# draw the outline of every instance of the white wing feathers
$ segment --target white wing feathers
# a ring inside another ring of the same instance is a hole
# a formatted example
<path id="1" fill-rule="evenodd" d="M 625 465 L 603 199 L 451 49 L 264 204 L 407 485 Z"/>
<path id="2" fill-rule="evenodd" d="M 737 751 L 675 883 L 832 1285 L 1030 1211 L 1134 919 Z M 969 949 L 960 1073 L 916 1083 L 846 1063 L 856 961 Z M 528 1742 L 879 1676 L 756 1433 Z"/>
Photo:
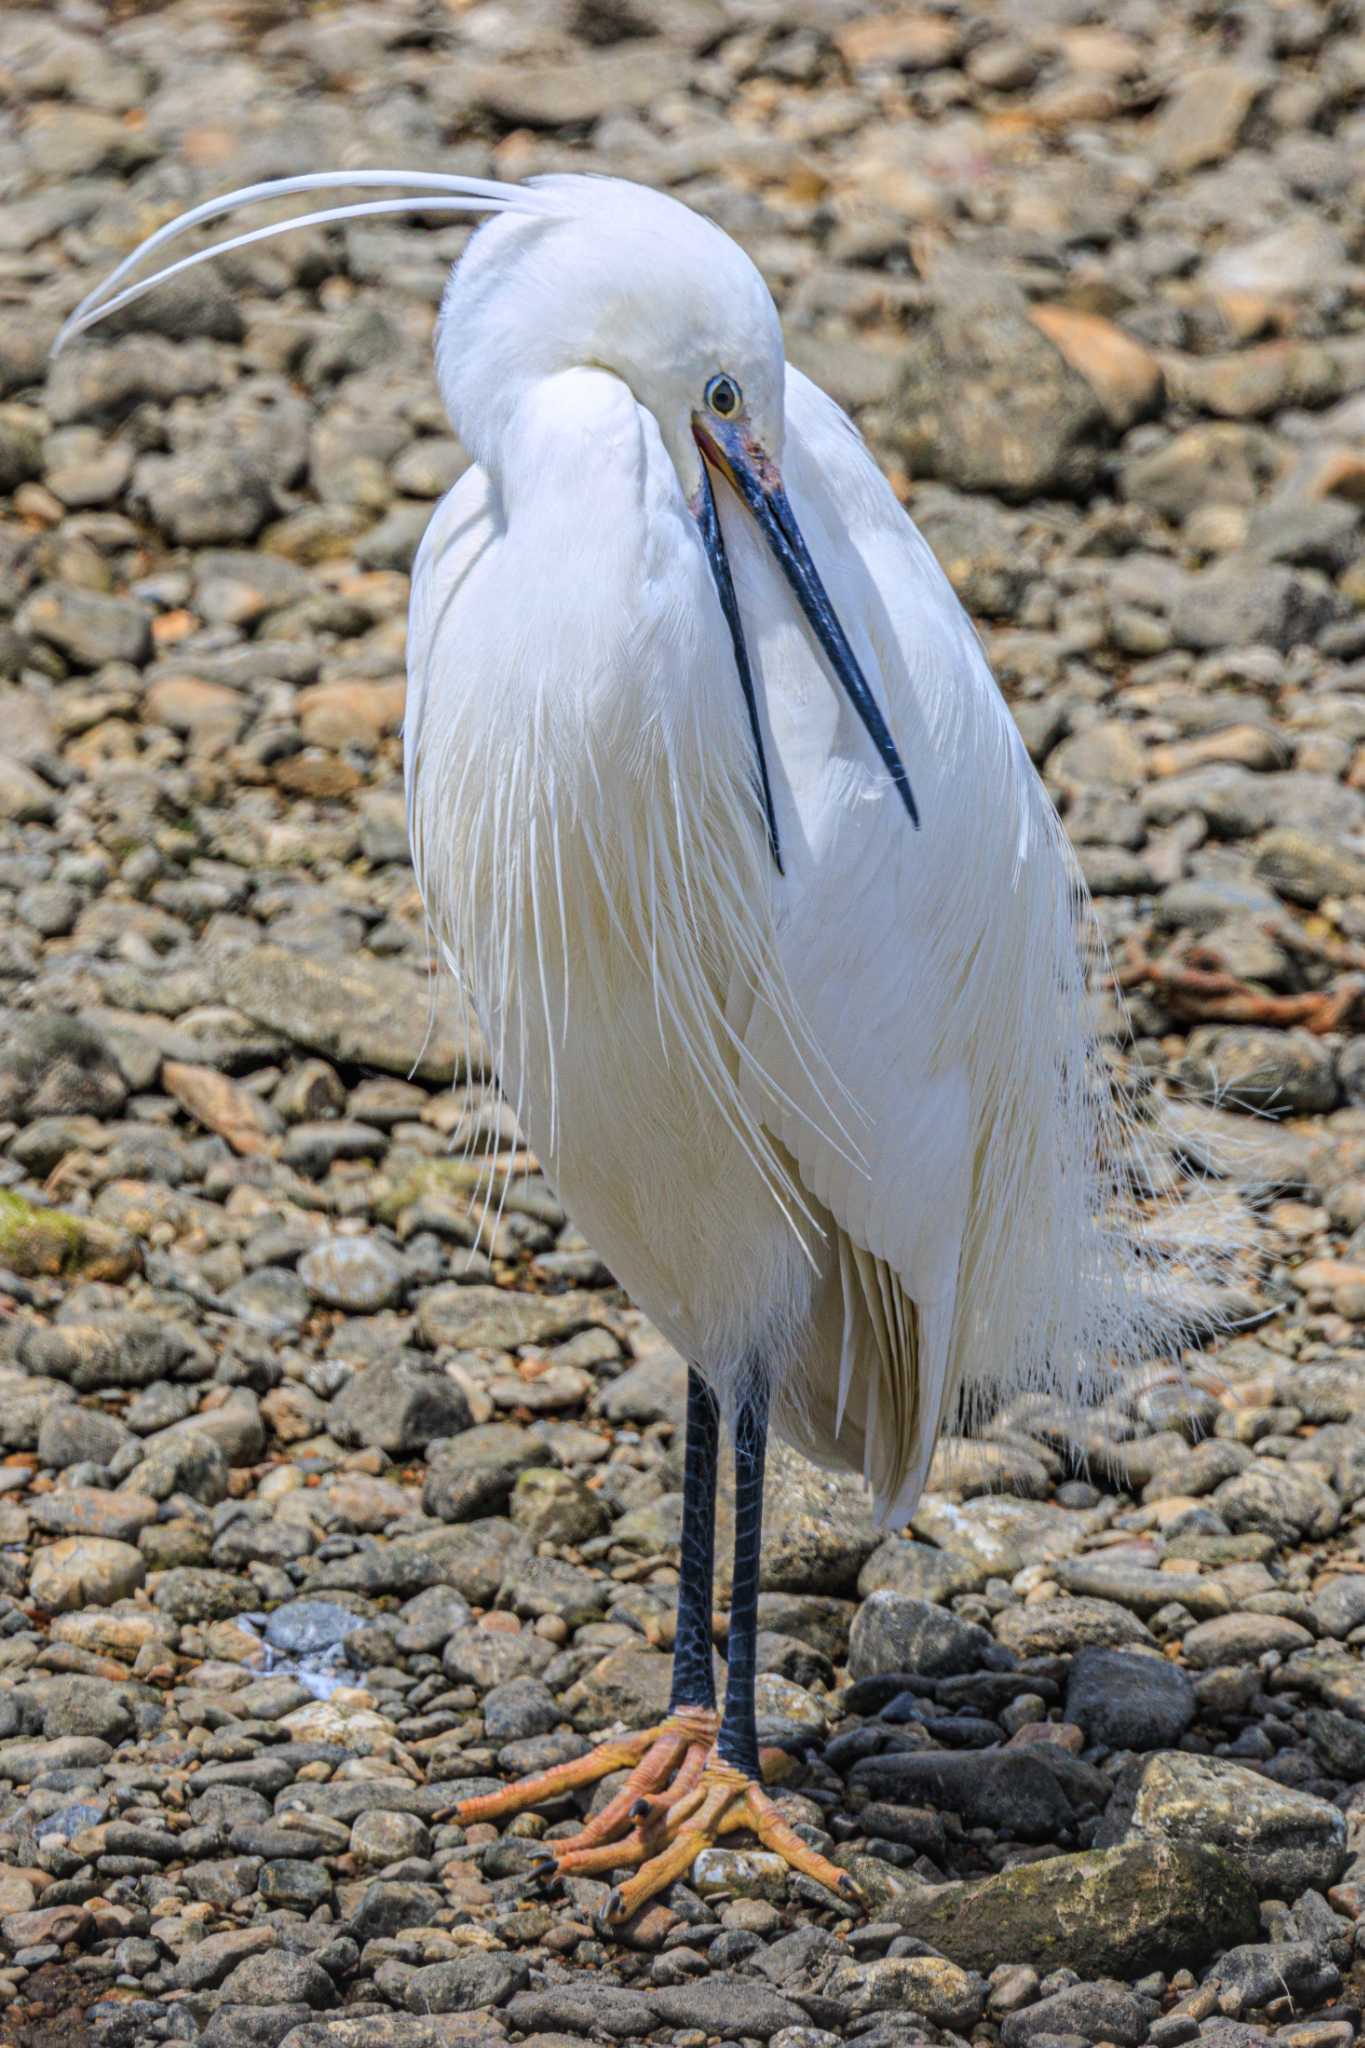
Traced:
<path id="1" fill-rule="evenodd" d="M 772 1101 L 763 1111 L 836 1231 L 843 1328 L 821 1333 L 842 1346 L 837 1408 L 794 1392 L 793 1410 L 807 1449 L 840 1463 L 861 1459 L 888 1518 L 910 1511 L 950 1407 L 991 1408 L 1027 1386 L 1074 1395 L 1118 1358 L 1147 1355 L 1173 1320 L 1149 1286 L 1161 1277 L 1114 1209 L 1123 1115 L 1096 1063 L 1078 925 L 1085 903 L 1061 829 L 952 590 L 848 422 L 814 385 L 789 372 L 785 474 L 792 505 L 900 746 L 924 821 L 917 833 L 866 745 L 786 758 L 795 810 L 778 913 L 781 960 L 806 1034 L 828 1063 L 845 1135 L 839 1143 L 772 1014 L 756 1006 L 748 1043 L 793 1110 Z M 780 737 L 788 642 L 756 655 Z M 833 1372 L 829 1357 L 808 1362 L 811 1384 Z"/>

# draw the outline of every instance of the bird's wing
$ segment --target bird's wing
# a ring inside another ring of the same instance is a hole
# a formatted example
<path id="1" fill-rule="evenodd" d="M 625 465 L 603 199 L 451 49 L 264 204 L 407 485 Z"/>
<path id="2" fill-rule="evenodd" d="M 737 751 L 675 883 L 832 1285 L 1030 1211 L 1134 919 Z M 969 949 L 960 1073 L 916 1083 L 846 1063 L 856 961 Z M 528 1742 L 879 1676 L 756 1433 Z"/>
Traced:
<path id="1" fill-rule="evenodd" d="M 908 1508 L 924 1478 L 937 1429 L 955 1395 L 1058 1381 L 1105 1320 L 1102 1243 L 1095 1276 L 1056 1268 L 1083 1255 L 1098 1186 L 1085 1153 L 1101 1133 L 1086 1091 L 1091 1049 L 1072 870 L 1058 825 L 968 621 L 938 566 L 843 414 L 805 378 L 789 372 L 785 479 L 796 516 L 905 761 L 922 820 L 918 832 L 762 558 L 733 521 L 737 585 L 772 728 L 786 876 L 776 884 L 778 938 L 793 1014 L 754 1004 L 745 1040 L 767 1082 L 763 1115 L 836 1227 L 845 1317 L 839 1405 L 865 1439 L 868 1474 L 885 1509 Z"/>
<path id="2" fill-rule="evenodd" d="M 476 465 L 469 467 L 439 502 L 424 533 L 412 566 L 406 644 L 407 684 L 403 724 L 409 835 L 415 852 L 418 844 L 412 833 L 413 807 L 419 784 L 417 769 L 433 686 L 433 667 L 439 632 L 464 583 L 497 533 L 496 497 L 486 473 Z"/>

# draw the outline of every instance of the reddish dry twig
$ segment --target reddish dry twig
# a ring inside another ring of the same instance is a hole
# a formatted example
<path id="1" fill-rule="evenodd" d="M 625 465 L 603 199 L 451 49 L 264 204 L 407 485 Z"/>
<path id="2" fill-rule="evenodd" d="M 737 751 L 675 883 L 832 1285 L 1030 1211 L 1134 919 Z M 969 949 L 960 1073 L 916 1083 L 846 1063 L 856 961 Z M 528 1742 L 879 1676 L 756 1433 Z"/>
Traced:
<path id="1" fill-rule="evenodd" d="M 1209 948 L 1191 948 L 1184 960 L 1151 958 L 1137 939 L 1128 940 L 1124 960 L 1113 979 L 1123 991 L 1145 986 L 1161 997 L 1181 1021 L 1265 1024 L 1284 1028 L 1301 1025 L 1317 1036 L 1342 1028 L 1365 990 L 1365 975 L 1346 974 L 1329 989 L 1296 995 L 1271 995 L 1216 965 L 1218 956 Z"/>

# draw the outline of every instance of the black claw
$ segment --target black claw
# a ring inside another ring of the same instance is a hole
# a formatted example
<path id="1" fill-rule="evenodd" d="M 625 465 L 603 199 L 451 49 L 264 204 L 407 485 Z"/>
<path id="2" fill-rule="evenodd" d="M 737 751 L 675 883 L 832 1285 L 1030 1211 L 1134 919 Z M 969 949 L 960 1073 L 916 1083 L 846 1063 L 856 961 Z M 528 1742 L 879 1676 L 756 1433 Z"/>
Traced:
<path id="1" fill-rule="evenodd" d="M 609 1923 L 621 1917 L 624 1904 L 620 1887 L 615 1887 L 611 1892 L 602 1910 L 602 1921 Z"/>
<path id="2" fill-rule="evenodd" d="M 649 1814 L 651 1810 L 651 1802 L 647 1796 L 641 1795 L 628 1810 L 627 1817 L 632 1820 L 638 1820 Z"/>

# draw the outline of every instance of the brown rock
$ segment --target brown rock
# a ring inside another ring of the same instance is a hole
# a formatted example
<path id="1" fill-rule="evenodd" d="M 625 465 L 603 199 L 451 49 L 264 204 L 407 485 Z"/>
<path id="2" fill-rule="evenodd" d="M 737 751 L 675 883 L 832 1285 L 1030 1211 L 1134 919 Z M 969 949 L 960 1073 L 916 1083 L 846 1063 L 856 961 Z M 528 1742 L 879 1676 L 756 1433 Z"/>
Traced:
<path id="1" fill-rule="evenodd" d="M 122 1544 L 134 1544 L 142 1529 L 157 1518 L 159 1504 L 145 1495 L 127 1491 L 108 1491 L 92 1487 L 69 1487 L 40 1496 L 32 1502 L 30 1512 L 35 1527 L 51 1535 L 106 1537 Z"/>
<path id="2" fill-rule="evenodd" d="M 143 700 L 143 722 L 166 726 L 171 731 L 200 740 L 219 740 L 226 745 L 236 736 L 248 708 L 234 689 L 189 676 L 179 677 L 163 677 L 150 685 Z"/>
<path id="3" fill-rule="evenodd" d="M 161 1083 L 195 1121 L 224 1138 L 238 1155 L 256 1155 L 271 1152 L 278 1121 L 264 1099 L 211 1068 L 168 1060 L 162 1067 Z"/>
<path id="4" fill-rule="evenodd" d="M 1112 426 L 1120 432 L 1158 409 L 1164 392 L 1161 365 L 1149 351 L 1113 323 L 1098 316 L 1058 305 L 1034 305 L 1029 316 L 1037 328 L 1059 349 L 1073 369 L 1083 377 L 1100 402 Z"/>
<path id="5" fill-rule="evenodd" d="M 145 1579 L 146 1567 L 140 1552 L 127 1542 L 95 1536 L 74 1536 L 65 1538 L 40 1551 L 33 1562 L 30 1585 L 34 1603 L 54 1613 L 86 1606 L 106 1606 L 134 1591 Z"/>
<path id="6" fill-rule="evenodd" d="M 1161 168 L 1175 177 L 1227 156 L 1235 148 L 1251 111 L 1271 81 L 1268 72 L 1234 61 L 1212 63 L 1187 72 L 1172 98 L 1168 99 L 1153 126 L 1148 142 L 1153 156 Z"/>
<path id="7" fill-rule="evenodd" d="M 0 1923 L 0 1932 L 12 1950 L 55 1944 L 61 1946 L 88 1938 L 94 1928 L 92 1915 L 84 1905 L 67 1904 L 11 1914 Z"/>
<path id="8" fill-rule="evenodd" d="M 397 730 L 403 716 L 405 685 L 401 680 L 375 683 L 344 681 L 317 685 L 301 693 L 297 706 L 303 737 L 308 744 L 333 749 L 353 744 L 374 746 L 382 736 Z"/>
<path id="9" fill-rule="evenodd" d="M 333 799 L 350 794 L 360 786 L 361 778 L 358 770 L 341 756 L 311 747 L 276 763 L 271 773 L 277 785 L 291 795 L 319 799 Z"/>

